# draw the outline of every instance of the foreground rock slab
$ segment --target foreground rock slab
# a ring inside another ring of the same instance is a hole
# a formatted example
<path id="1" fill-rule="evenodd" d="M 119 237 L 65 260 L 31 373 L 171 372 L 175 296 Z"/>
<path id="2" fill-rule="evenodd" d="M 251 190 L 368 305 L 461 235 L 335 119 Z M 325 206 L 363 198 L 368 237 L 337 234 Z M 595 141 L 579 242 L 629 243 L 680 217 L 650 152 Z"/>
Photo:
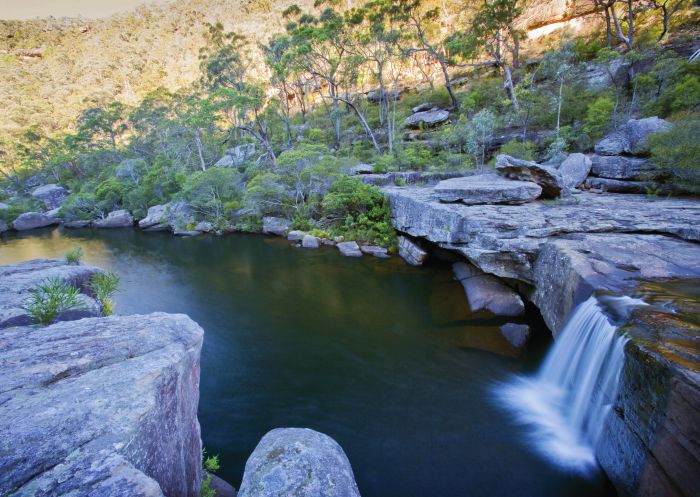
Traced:
<path id="1" fill-rule="evenodd" d="M 200 353 L 203 335 L 201 328 L 186 316 L 157 313 L 152 315 L 85 319 L 43 327 L 9 327 L 0 333 L 0 485 L 2 495 L 23 496 L 57 495 L 143 496 L 198 497 L 201 478 L 201 441 L 197 417 Z"/>
<path id="2" fill-rule="evenodd" d="M 52 259 L 38 259 L 11 266 L 0 266 L 0 329 L 12 326 L 29 325 L 32 321 L 24 306 L 30 295 L 30 290 L 46 279 L 56 277 L 82 291 L 87 292 L 87 283 L 92 275 L 101 272 L 99 268 L 83 265 L 71 265 L 62 260 Z M 99 306 L 93 299 L 83 294 L 84 313 L 73 311 L 65 313 L 58 317 L 64 320 L 79 319 L 90 315 L 94 316 L 99 313 Z"/>
<path id="3" fill-rule="evenodd" d="M 245 469 L 238 497 L 273 497 L 284 496 L 307 497 L 360 497 L 351 466 L 342 448 L 331 437 L 309 429 L 296 428 L 273 429 L 263 437 L 246 463 Z"/>
<path id="4" fill-rule="evenodd" d="M 434 188 L 436 197 L 443 202 L 461 202 L 468 205 L 487 204 L 520 204 L 532 201 L 538 198 L 542 192 L 542 188 L 535 183 L 526 181 L 514 181 L 494 175 L 477 175 L 450 179 L 439 182 Z"/>

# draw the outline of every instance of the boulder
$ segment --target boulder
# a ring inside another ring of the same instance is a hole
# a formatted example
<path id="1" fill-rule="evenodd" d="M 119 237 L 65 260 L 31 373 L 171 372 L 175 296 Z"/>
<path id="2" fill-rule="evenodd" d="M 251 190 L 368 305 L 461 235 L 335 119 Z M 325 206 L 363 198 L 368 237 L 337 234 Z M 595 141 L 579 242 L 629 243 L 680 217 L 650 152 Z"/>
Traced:
<path id="1" fill-rule="evenodd" d="M 194 208 L 185 202 L 181 201 L 174 201 L 166 204 L 153 206 L 148 209 L 147 216 L 139 221 L 139 227 L 147 231 L 172 231 L 179 227 L 186 226 L 194 222 Z"/>
<path id="2" fill-rule="evenodd" d="M 558 171 L 562 177 L 565 187 L 569 189 L 574 189 L 581 185 L 591 171 L 592 163 L 591 159 L 585 155 L 580 153 L 572 153 L 558 166 Z"/>
<path id="3" fill-rule="evenodd" d="M 102 270 L 92 266 L 68 264 L 65 260 L 51 259 L 37 259 L 10 266 L 0 266 L 0 329 L 11 326 L 28 325 L 33 322 L 24 306 L 31 295 L 30 291 L 40 283 L 51 278 L 58 278 L 83 292 L 90 292 L 87 285 L 90 278 Z M 86 295 L 80 294 L 81 306 L 71 311 L 89 311 L 89 315 L 95 316 L 100 314 L 100 305 Z M 77 312 L 71 312 L 58 317 L 62 320 L 79 319 L 87 315 L 78 316 Z"/>
<path id="4" fill-rule="evenodd" d="M 298 230 L 291 230 L 287 235 L 287 239 L 290 241 L 302 241 L 305 236 L 306 236 L 306 232 Z"/>
<path id="5" fill-rule="evenodd" d="M 67 222 L 62 225 L 66 228 L 71 229 L 76 229 L 87 228 L 91 226 L 92 222 L 93 221 L 87 220 L 76 220 L 74 221 Z"/>
<path id="6" fill-rule="evenodd" d="M 237 497 L 237 492 L 235 488 L 231 484 L 214 474 L 210 474 L 210 487 L 214 492 L 214 497 Z"/>
<path id="7" fill-rule="evenodd" d="M 426 260 L 428 256 L 427 252 L 421 248 L 418 244 L 407 237 L 399 235 L 398 242 L 399 256 L 404 259 L 404 261 L 410 265 L 417 266 L 421 266 Z"/>
<path id="8" fill-rule="evenodd" d="M 196 224 L 194 230 L 197 231 L 204 233 L 209 233 L 213 231 L 214 231 L 214 227 L 212 223 L 210 222 L 204 221 L 200 221 L 200 222 Z"/>
<path id="9" fill-rule="evenodd" d="M 522 351 L 530 337 L 530 327 L 526 324 L 508 323 L 500 327 L 499 332 L 513 347 L 519 351 Z"/>
<path id="10" fill-rule="evenodd" d="M 542 192 L 542 188 L 534 182 L 508 180 L 495 175 L 477 175 L 450 179 L 439 182 L 434 188 L 435 195 L 441 202 L 461 202 L 469 205 L 484 204 L 496 204 L 500 203 L 511 204 L 520 204 L 532 201 L 538 198 Z"/>
<path id="11" fill-rule="evenodd" d="M 642 119 L 632 119 L 611 133 L 606 136 L 595 145 L 595 152 L 600 155 L 608 155 L 606 156 L 626 154 L 641 155 L 647 154 L 649 150 L 648 137 L 651 135 L 668 131 L 672 129 L 673 125 L 666 121 L 655 116 Z"/>
<path id="12" fill-rule="evenodd" d="M 598 190 L 605 192 L 624 193 L 645 193 L 657 186 L 656 183 L 649 181 L 628 181 L 603 178 L 589 177 L 584 184 L 587 189 Z"/>
<path id="13" fill-rule="evenodd" d="M 197 418 L 200 353 L 203 335 L 202 329 L 186 316 L 156 313 L 142 316 L 116 316 L 59 323 L 45 327 L 16 327 L 3 330 L 0 345 L 0 451 L 0 487 L 5 495 L 84 495 L 153 497 L 168 496 L 199 497 L 201 477 L 201 440 Z"/>
<path id="14" fill-rule="evenodd" d="M 498 316 L 518 316 L 524 314 L 525 306 L 520 296 L 497 277 L 485 273 L 473 265 L 462 262 L 453 264 L 453 270 L 457 280 L 463 285 L 471 310 L 475 312 L 484 309 Z"/>
<path id="15" fill-rule="evenodd" d="M 353 175 L 370 174 L 374 173 L 374 166 L 370 164 L 361 163 L 351 167 L 348 171 L 348 174 Z"/>
<path id="16" fill-rule="evenodd" d="M 404 124 L 407 127 L 412 128 L 429 127 L 444 123 L 449 120 L 450 115 L 449 111 L 436 109 L 437 110 L 432 110 L 415 113 L 405 119 Z"/>
<path id="17" fill-rule="evenodd" d="M 263 217 L 262 222 L 263 222 L 263 226 L 262 230 L 264 234 L 269 234 L 283 237 L 287 235 L 292 225 L 292 221 L 282 218 L 268 216 L 270 217 Z"/>
<path id="18" fill-rule="evenodd" d="M 43 202 L 47 210 L 51 210 L 60 207 L 64 198 L 69 195 L 66 189 L 56 184 L 47 184 L 39 187 L 32 191 L 31 196 Z"/>
<path id="19" fill-rule="evenodd" d="M 12 223 L 15 230 L 22 231 L 40 228 L 59 224 L 59 220 L 55 218 L 50 217 L 45 214 L 36 212 L 28 212 L 19 215 Z"/>
<path id="20" fill-rule="evenodd" d="M 307 234 L 303 237 L 301 244 L 303 248 L 317 249 L 320 245 L 319 240 L 317 237 Z"/>
<path id="21" fill-rule="evenodd" d="M 351 466 L 341 447 L 332 439 L 326 435 L 309 429 L 299 428 L 279 428 L 268 432 L 261 440 L 247 461 L 238 497 L 277 497 L 284 496 L 307 497 L 360 497 Z"/>
<path id="22" fill-rule="evenodd" d="M 533 161 L 517 159 L 508 155 L 497 155 L 496 162 L 496 170 L 508 178 L 521 181 L 529 181 L 538 184 L 542 189 L 542 196 L 552 198 L 559 197 L 562 193 L 567 191 L 564 181 L 558 170 L 550 166 L 539 164 Z"/>
<path id="23" fill-rule="evenodd" d="M 386 248 L 378 246 L 363 245 L 359 247 L 363 254 L 370 255 L 379 258 L 385 259 L 389 258 L 388 251 Z"/>
<path id="24" fill-rule="evenodd" d="M 104 229 L 119 228 L 132 227 L 134 223 L 134 217 L 126 210 L 117 210 L 109 213 L 106 218 L 100 219 L 93 221 L 93 227 L 100 229 Z"/>
<path id="25" fill-rule="evenodd" d="M 657 167 L 647 159 L 622 156 L 608 156 L 595 154 L 591 156 L 592 165 L 591 168 L 591 173 L 598 177 L 619 180 L 640 180 L 655 176 Z"/>
<path id="26" fill-rule="evenodd" d="M 412 113 L 414 114 L 431 110 L 437 110 L 438 108 L 433 104 L 429 102 L 424 102 L 412 108 Z"/>
<path id="27" fill-rule="evenodd" d="M 348 241 L 344 242 L 341 242 L 336 245 L 338 249 L 342 255 L 352 257 L 362 257 L 362 252 L 358 244 L 354 241 Z"/>

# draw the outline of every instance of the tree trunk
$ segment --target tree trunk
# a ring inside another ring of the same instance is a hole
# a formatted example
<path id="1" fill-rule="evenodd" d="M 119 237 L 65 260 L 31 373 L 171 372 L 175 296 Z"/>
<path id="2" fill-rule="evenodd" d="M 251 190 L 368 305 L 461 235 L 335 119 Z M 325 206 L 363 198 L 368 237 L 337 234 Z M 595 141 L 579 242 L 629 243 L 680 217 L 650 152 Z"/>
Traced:
<path id="1" fill-rule="evenodd" d="M 441 57 L 438 57 L 439 64 L 445 81 L 445 87 L 450 97 L 452 106 L 454 111 L 459 111 L 459 103 L 453 91 L 452 86 L 451 80 L 449 75 L 447 65 Z"/>
<path id="2" fill-rule="evenodd" d="M 557 120 L 556 127 L 557 137 L 559 136 L 560 126 L 561 111 L 562 103 L 562 97 L 564 80 L 562 77 L 560 80 L 559 92 L 558 97 Z"/>
<path id="3" fill-rule="evenodd" d="M 501 65 L 505 78 L 505 84 L 514 109 L 516 113 L 519 112 L 520 109 L 515 90 L 511 72 L 507 64 L 503 63 Z"/>
<path id="4" fill-rule="evenodd" d="M 202 171 L 206 171 L 206 164 L 203 155 L 203 150 L 201 138 L 201 134 L 199 128 L 195 128 L 195 141 L 200 162 L 200 166 Z"/>
<path id="5" fill-rule="evenodd" d="M 370 138 L 377 153 L 381 153 L 381 149 L 380 149 L 372 131 L 364 117 L 359 111 L 357 107 L 352 103 L 348 100 L 338 97 L 338 99 L 342 101 L 350 108 L 354 111 L 361 123 L 368 137 Z"/>

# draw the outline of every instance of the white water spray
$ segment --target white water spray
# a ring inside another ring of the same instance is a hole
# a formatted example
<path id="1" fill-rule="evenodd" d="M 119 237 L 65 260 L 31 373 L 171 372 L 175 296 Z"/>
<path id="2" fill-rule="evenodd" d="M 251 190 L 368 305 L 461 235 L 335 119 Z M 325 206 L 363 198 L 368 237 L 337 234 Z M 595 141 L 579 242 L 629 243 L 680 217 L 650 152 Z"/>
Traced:
<path id="1" fill-rule="evenodd" d="M 578 307 L 554 344 L 538 374 L 533 377 L 517 377 L 507 384 L 497 386 L 496 394 L 515 415 L 518 422 L 533 427 L 530 438 L 535 449 L 557 464 L 571 470 L 585 472 L 596 467 L 594 451 L 606 417 L 610 411 L 616 395 L 619 377 L 623 364 L 625 339 L 616 334 L 616 328 L 606 317 L 595 298 L 591 297 Z M 643 304 L 643 302 L 622 298 L 611 302 L 619 308 Z"/>

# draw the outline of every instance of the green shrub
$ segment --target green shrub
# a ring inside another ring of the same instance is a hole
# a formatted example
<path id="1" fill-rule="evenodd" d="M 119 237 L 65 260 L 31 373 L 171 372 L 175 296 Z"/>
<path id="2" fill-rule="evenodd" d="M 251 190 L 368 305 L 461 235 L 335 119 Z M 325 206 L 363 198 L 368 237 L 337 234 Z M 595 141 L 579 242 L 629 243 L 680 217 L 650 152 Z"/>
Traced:
<path id="1" fill-rule="evenodd" d="M 535 143 L 531 141 L 519 141 L 514 138 L 500 147 L 498 154 L 505 154 L 519 159 L 528 160 L 535 160 L 535 155 L 537 148 Z"/>
<path id="2" fill-rule="evenodd" d="M 9 224 L 15 220 L 22 213 L 41 210 L 40 206 L 36 200 L 32 198 L 22 197 L 15 199 L 8 204 L 10 206 L 6 209 L 0 209 L 0 220 L 4 221 Z"/>
<path id="3" fill-rule="evenodd" d="M 599 97 L 588 106 L 584 120 L 583 129 L 589 136 L 592 140 L 596 140 L 602 137 L 612 123 L 612 116 L 615 104 L 613 98 L 606 96 Z"/>
<path id="4" fill-rule="evenodd" d="M 200 496 L 203 497 L 215 497 L 215 490 L 211 487 L 212 473 L 214 473 L 220 469 L 220 465 L 218 455 L 207 457 L 205 455 L 205 451 L 203 451 L 203 464 L 202 462 L 203 476 L 201 485 Z"/>
<path id="5" fill-rule="evenodd" d="M 62 218 L 69 220 L 91 220 L 99 217 L 101 212 L 94 194 L 80 192 L 82 193 L 72 194 L 64 200 L 59 211 Z"/>
<path id="6" fill-rule="evenodd" d="M 89 286 L 93 293 L 94 297 L 101 305 L 103 315 L 106 316 L 112 314 L 114 310 L 114 304 L 112 300 L 118 289 L 120 279 L 118 275 L 112 272 L 94 274 L 90 279 Z"/>
<path id="7" fill-rule="evenodd" d="M 65 255 L 65 259 L 67 263 L 75 265 L 79 264 L 84 254 L 81 246 L 76 246 L 68 251 Z"/>
<path id="8" fill-rule="evenodd" d="M 80 303 L 78 298 L 79 294 L 79 290 L 57 277 L 53 277 L 45 280 L 33 288 L 29 290 L 31 296 L 25 304 L 24 308 L 35 323 L 46 325 L 50 323 L 61 313 L 79 307 Z"/>
<path id="9" fill-rule="evenodd" d="M 691 119 L 677 122 L 671 131 L 649 137 L 652 162 L 658 166 L 667 177 L 668 182 L 678 190 L 696 194 L 700 193 L 700 163 L 698 159 L 700 155 L 700 115 L 694 114 Z"/>

